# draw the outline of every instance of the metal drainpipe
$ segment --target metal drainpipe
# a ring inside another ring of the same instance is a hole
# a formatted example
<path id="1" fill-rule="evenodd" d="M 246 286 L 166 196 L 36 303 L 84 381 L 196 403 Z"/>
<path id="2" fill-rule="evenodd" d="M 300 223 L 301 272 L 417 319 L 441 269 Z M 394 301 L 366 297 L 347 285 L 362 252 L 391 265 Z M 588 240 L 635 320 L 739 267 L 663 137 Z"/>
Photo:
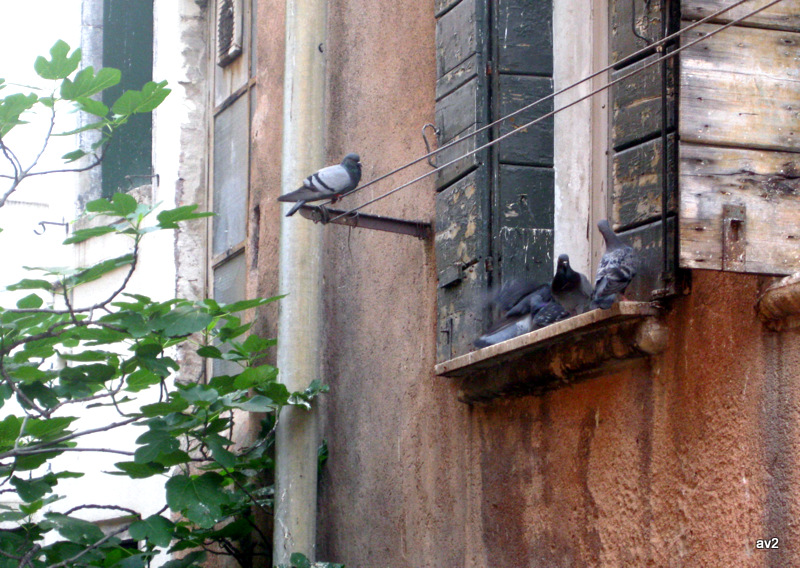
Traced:
<path id="1" fill-rule="evenodd" d="M 327 0 L 286 0 L 286 47 L 285 62 L 282 165 L 282 191 L 287 192 L 296 189 L 305 176 L 321 167 L 325 158 L 324 123 L 325 58 L 324 51 L 327 27 Z M 321 360 L 320 351 L 322 299 L 322 227 L 297 215 L 290 218 L 281 217 L 280 246 L 280 293 L 289 295 L 280 301 L 277 363 L 280 370 L 280 379 L 290 391 L 304 390 L 314 379 L 321 379 Z M 315 557 L 318 429 L 316 412 L 288 406 L 282 410 L 276 434 L 275 506 L 273 562 L 288 565 L 291 553 L 301 552 L 313 561 Z M 291 204 L 284 204 L 284 214 Z"/>

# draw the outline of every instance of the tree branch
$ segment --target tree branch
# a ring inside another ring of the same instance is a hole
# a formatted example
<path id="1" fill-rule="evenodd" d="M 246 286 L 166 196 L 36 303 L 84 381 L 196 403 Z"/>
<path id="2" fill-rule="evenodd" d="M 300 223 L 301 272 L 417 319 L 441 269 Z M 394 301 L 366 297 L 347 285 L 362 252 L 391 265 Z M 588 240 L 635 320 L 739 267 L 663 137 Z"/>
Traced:
<path id="1" fill-rule="evenodd" d="M 92 429 L 77 432 L 52 440 L 36 444 L 24 449 L 29 450 L 34 450 L 45 449 L 58 444 L 95 433 L 107 431 L 133 423 L 141 419 L 143 417 L 135 417 L 123 421 Z M 0 459 L 4 459 L 8 457 L 13 457 L 15 453 L 14 449 L 0 454 Z M 62 448 L 50 449 L 50 451 L 61 451 Z"/>
<path id="2" fill-rule="evenodd" d="M 106 505 L 84 504 L 72 508 L 67 511 L 63 514 L 68 516 L 73 513 L 79 510 L 88 509 L 118 510 L 129 513 L 137 518 L 141 518 L 141 514 L 134 510 L 125 507 L 113 505 Z"/>
<path id="3" fill-rule="evenodd" d="M 97 548 L 117 535 L 129 529 L 129 524 L 110 533 L 74 556 L 59 563 L 49 565 L 47 568 L 65 568 L 89 552 Z"/>

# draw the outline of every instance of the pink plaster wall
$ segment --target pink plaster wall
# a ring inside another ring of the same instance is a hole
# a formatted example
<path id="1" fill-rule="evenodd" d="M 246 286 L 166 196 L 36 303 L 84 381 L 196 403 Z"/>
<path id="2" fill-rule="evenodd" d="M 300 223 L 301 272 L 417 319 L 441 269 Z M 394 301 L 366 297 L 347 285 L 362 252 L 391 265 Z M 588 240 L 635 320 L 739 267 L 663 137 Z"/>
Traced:
<path id="1" fill-rule="evenodd" d="M 318 559 L 347 563 L 348 568 L 388 567 L 657 566 L 800 566 L 798 456 L 800 452 L 799 332 L 767 333 L 755 316 L 754 305 L 762 283 L 760 277 L 695 271 L 691 295 L 673 302 L 667 314 L 671 340 L 665 353 L 645 363 L 538 397 L 517 398 L 475 408 L 456 402 L 456 384 L 432 375 L 435 356 L 435 263 L 432 244 L 407 237 L 329 225 L 325 231 L 325 309 L 324 376 L 332 391 L 322 399 L 321 435 L 329 441 L 330 457 L 319 482 Z M 433 120 L 435 73 L 433 1 L 377 2 L 330 0 L 328 53 L 327 144 L 330 164 L 351 150 L 361 153 L 365 182 L 424 153 L 420 128 Z M 283 51 L 283 1 L 259 0 L 259 66 L 252 170 L 253 206 L 258 205 L 261 219 L 251 238 L 252 280 L 259 294 L 273 294 L 277 285 L 277 247 Z M 410 219 L 433 220 L 433 183 L 427 180 L 384 200 L 366 211 Z M 344 200 L 344 206 L 360 203 L 428 169 L 423 165 Z M 756 539 L 780 538 L 777 551 L 756 550 Z M 274 314 L 265 311 L 258 324 L 274 336 Z"/>

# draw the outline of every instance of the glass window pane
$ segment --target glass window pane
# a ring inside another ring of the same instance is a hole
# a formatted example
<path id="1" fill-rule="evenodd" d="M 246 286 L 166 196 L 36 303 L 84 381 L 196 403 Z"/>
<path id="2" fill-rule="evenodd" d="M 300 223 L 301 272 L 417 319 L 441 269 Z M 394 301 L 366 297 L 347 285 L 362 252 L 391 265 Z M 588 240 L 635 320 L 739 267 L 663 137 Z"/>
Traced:
<path id="1" fill-rule="evenodd" d="M 246 273 L 245 254 L 240 254 L 227 260 L 215 269 L 213 278 L 214 298 L 217 302 L 226 304 L 245 299 Z M 213 371 L 214 376 L 238 373 L 242 369 L 237 363 L 228 361 L 214 360 Z"/>
<path id="2" fill-rule="evenodd" d="M 243 95 L 215 118 L 213 158 L 214 164 L 213 187 L 213 209 L 217 216 L 213 218 L 212 253 L 217 255 L 244 241 L 246 234 L 246 211 L 247 205 L 248 169 L 249 108 L 247 95 Z"/>

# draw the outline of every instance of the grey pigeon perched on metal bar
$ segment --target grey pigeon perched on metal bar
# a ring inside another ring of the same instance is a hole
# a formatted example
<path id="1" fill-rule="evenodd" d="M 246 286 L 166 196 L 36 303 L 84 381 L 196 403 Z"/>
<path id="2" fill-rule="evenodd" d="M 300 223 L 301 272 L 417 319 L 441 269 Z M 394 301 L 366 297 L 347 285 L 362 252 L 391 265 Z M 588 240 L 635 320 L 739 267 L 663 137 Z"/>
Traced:
<path id="1" fill-rule="evenodd" d="M 278 201 L 285 202 L 297 202 L 285 216 L 290 217 L 307 202 L 331 198 L 335 201 L 342 196 L 354 190 L 357 186 L 361 178 L 362 165 L 358 154 L 350 153 L 345 156 L 341 164 L 326 167 L 305 178 L 301 187 L 296 190 L 278 197 Z"/>
<path id="2" fill-rule="evenodd" d="M 502 317 L 482 336 L 475 340 L 474 345 L 480 348 L 496 344 L 529 332 L 534 329 L 533 318 L 552 298 L 549 285 L 530 282 L 513 281 L 503 286 L 493 300 L 503 313 Z"/>
<path id="3" fill-rule="evenodd" d="M 568 255 L 563 254 L 558 257 L 557 269 L 551 284 L 552 295 L 571 317 L 588 311 L 592 294 L 592 287 L 587 277 L 571 268 Z"/>
<path id="4" fill-rule="evenodd" d="M 607 220 L 598 221 L 598 227 L 605 240 L 606 250 L 599 263 L 596 275 L 594 289 L 592 296 L 591 308 L 609 309 L 616 300 L 618 295 L 622 295 L 636 274 L 638 263 L 638 255 L 632 247 L 622 242 L 620 238 L 611 228 Z"/>

